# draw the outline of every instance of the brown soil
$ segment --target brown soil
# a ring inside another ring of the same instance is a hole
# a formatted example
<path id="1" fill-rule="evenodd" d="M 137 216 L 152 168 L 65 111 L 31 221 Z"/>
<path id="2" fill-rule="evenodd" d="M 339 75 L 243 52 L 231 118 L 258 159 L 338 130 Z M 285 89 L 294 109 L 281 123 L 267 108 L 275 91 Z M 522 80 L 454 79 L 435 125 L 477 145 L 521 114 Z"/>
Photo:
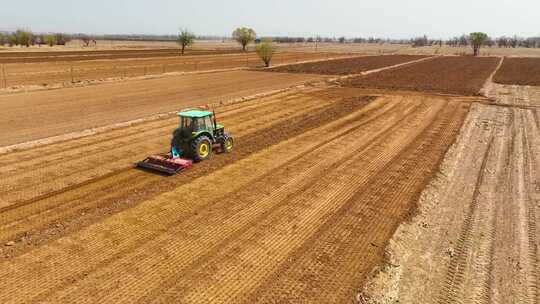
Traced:
<path id="1" fill-rule="evenodd" d="M 498 71 L 494 78 L 494 82 L 504 84 L 523 85 L 540 86 L 540 58 L 505 58 L 501 67 Z"/>
<path id="2" fill-rule="evenodd" d="M 491 57 L 440 57 L 435 59 L 422 62 L 416 64 L 399 67 L 394 69 L 368 75 L 356 77 L 343 81 L 343 85 L 352 87 L 369 88 L 396 89 L 433 92 L 440 93 L 466 95 L 477 95 L 490 75 L 495 69 L 499 62 L 499 58 Z"/>
<path id="3" fill-rule="evenodd" d="M 141 49 L 139 50 L 103 50 L 81 51 L 59 51 L 37 52 L 12 52 L 0 53 L 0 64 L 5 63 L 38 63 L 64 61 L 83 61 L 92 60 L 115 59 L 129 59 L 155 57 L 168 57 L 181 56 L 179 49 Z M 184 53 L 185 56 L 206 55 L 236 54 L 241 52 L 241 50 L 189 50 Z"/>
<path id="4" fill-rule="evenodd" d="M 167 149 L 170 131 L 177 125 L 176 118 L 163 119 L 66 142 L 0 155 L 0 168 L 3 178 L 0 200 L 4 206 L 0 211 L 1 243 L 16 242 L 1 249 L 5 260 L 0 263 L 0 301 L 18 303 L 42 302 L 221 303 L 226 302 L 249 303 L 341 303 L 354 301 L 356 291 L 372 268 L 382 260 L 385 244 L 401 221 L 408 216 L 419 194 L 454 138 L 469 107 L 453 97 L 380 95 L 377 100 L 345 88 L 343 96 L 338 89 L 308 88 L 218 108 L 218 117 L 237 138 L 237 148 L 232 154 L 218 155 L 179 176 L 168 178 L 133 169 L 132 163 L 150 154 Z"/>
<path id="5" fill-rule="evenodd" d="M 295 85 L 311 80 L 320 79 L 320 77 L 300 75 L 272 74 L 258 72 L 237 71 L 208 74 L 173 76 L 157 79 L 135 80 L 84 87 L 23 93 L 0 95 L 0 146 L 8 145 L 52 136 L 125 121 L 160 113 L 178 110 L 186 107 L 218 102 Z"/>
<path id="6" fill-rule="evenodd" d="M 540 90 L 536 88 L 498 85 L 493 87 L 489 94 L 495 101 L 494 105 L 477 104 L 472 107 L 456 143 L 447 155 L 439 175 L 424 192 L 419 202 L 419 215 L 410 222 L 400 227 L 390 243 L 388 263 L 369 284 L 367 292 L 371 298 L 370 303 L 512 303 L 537 304 L 540 298 L 539 238 L 540 220 L 540 139 L 538 135 L 540 126 Z"/>
<path id="7" fill-rule="evenodd" d="M 262 66 L 262 62 L 254 52 L 239 53 L 215 55 L 183 56 L 154 56 L 150 58 L 136 57 L 136 53 L 132 54 L 136 58 L 108 60 L 91 60 L 81 61 L 84 57 L 72 62 L 54 58 L 47 62 L 40 63 L 8 64 L 0 65 L 0 88 L 7 88 L 17 86 L 39 85 L 48 86 L 61 84 L 66 85 L 91 80 L 102 80 L 112 78 L 122 78 L 161 74 L 175 72 L 194 72 L 240 68 L 253 68 Z M 279 52 L 273 59 L 272 65 L 286 64 L 314 60 L 321 60 L 348 56 L 344 54 Z"/>
<path id="8" fill-rule="evenodd" d="M 393 55 L 386 56 L 367 56 L 354 58 L 338 59 L 321 62 L 297 64 L 278 67 L 266 70 L 269 71 L 276 72 L 301 73 L 331 75 L 343 75 L 358 74 L 365 71 L 372 70 L 420 59 L 427 57 L 425 56 Z"/>

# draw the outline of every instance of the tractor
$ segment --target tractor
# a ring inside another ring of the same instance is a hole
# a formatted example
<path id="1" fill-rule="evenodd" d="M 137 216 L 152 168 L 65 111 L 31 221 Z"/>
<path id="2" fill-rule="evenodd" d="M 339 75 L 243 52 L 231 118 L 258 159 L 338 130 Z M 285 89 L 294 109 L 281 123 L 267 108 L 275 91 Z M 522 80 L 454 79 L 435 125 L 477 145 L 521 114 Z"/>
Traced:
<path id="1" fill-rule="evenodd" d="M 203 161 L 209 158 L 213 152 L 228 153 L 232 151 L 234 143 L 233 137 L 224 131 L 224 126 L 216 122 L 215 112 L 211 112 L 198 110 L 190 110 L 177 113 L 180 118 L 180 125 L 173 133 L 170 152 L 164 155 L 153 155 L 138 163 L 137 167 L 154 170 L 171 175 L 178 173 L 180 171 L 191 167 L 193 163 Z"/>

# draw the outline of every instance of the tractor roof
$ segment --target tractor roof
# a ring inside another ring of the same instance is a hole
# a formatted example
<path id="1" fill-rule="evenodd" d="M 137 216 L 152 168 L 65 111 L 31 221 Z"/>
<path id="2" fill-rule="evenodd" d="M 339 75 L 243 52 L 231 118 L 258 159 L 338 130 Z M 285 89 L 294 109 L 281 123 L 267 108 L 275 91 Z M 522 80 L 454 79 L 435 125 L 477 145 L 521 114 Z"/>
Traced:
<path id="1" fill-rule="evenodd" d="M 212 113 L 207 111 L 193 110 L 188 110 L 190 111 L 179 112 L 178 115 L 182 117 L 197 118 L 205 117 L 208 116 L 212 115 Z"/>

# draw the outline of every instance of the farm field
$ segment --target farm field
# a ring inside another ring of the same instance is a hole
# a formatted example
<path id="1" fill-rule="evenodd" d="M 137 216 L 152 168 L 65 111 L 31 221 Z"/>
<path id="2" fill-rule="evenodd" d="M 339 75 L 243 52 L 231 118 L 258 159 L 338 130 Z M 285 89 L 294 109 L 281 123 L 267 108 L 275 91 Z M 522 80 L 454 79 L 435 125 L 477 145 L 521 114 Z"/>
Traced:
<path id="1" fill-rule="evenodd" d="M 67 61 L 53 57 L 48 62 L 16 64 L 6 64 L 0 65 L 0 88 L 6 88 L 15 86 L 68 84 L 94 80 L 100 81 L 104 79 L 113 78 L 138 77 L 175 72 L 194 72 L 240 68 L 260 67 L 262 63 L 255 53 L 242 53 L 187 56 L 157 56 L 149 58 L 123 59 L 97 60 L 82 60 L 87 55 L 74 57 L 79 61 Z M 344 57 L 348 54 L 311 53 L 283 52 L 276 54 L 273 61 L 274 65 L 324 59 Z"/>
<path id="2" fill-rule="evenodd" d="M 16 303 L 41 302 L 178 302 L 205 303 L 234 301 L 239 303 L 298 302 L 346 302 L 353 299 L 371 269 L 382 261 L 385 244 L 401 221 L 408 217 L 420 192 L 430 179 L 458 131 L 473 99 L 419 94 L 367 94 L 361 89 L 316 86 L 295 89 L 258 99 L 216 107 L 218 117 L 236 137 L 237 147 L 233 153 L 218 155 L 180 175 L 169 178 L 133 169 L 133 162 L 167 148 L 171 132 L 178 123 L 176 117 L 168 117 L 86 137 L 0 155 L 1 189 L 0 242 L 13 244 L 0 248 L 0 301 Z"/>
<path id="3" fill-rule="evenodd" d="M 119 59 L 136 59 L 152 57 L 168 57 L 181 56 L 179 49 L 168 49 L 132 49 L 110 50 L 89 50 L 71 51 L 67 50 L 63 51 L 48 51 L 36 52 L 24 51 L 0 52 L 0 63 L 40 63 L 45 62 L 68 61 L 104 60 Z M 218 55 L 240 53 L 243 51 L 236 49 L 229 50 L 187 50 L 183 56 L 209 55 Z"/>
<path id="4" fill-rule="evenodd" d="M 409 90 L 439 93 L 466 95 L 477 95 L 490 75 L 495 70 L 501 59 L 493 57 L 440 57 L 432 60 L 425 61 L 415 64 L 402 66 L 394 69 L 348 79 L 343 82 L 343 86 L 365 88 Z"/>
<path id="5" fill-rule="evenodd" d="M 450 150 L 443 163 L 441 172 L 424 191 L 419 202 L 419 215 L 410 222 L 402 225 L 390 242 L 388 263 L 369 284 L 368 291 L 373 303 L 498 303 L 538 303 L 540 275 L 539 263 L 540 197 L 539 177 L 540 173 L 540 88 L 509 85 L 496 85 L 489 93 L 494 103 L 473 105 L 455 145 Z"/>
<path id="6" fill-rule="evenodd" d="M 527 85 L 534 86 L 540 86 L 540 58 L 505 58 L 500 69 L 499 69 L 494 78 L 494 82 L 502 84 Z"/>
<path id="7" fill-rule="evenodd" d="M 160 78 L 108 83 L 92 86 L 0 95 L 0 130 L 0 146 L 9 145 L 120 122 L 127 121 L 192 106 L 205 105 L 297 85 L 312 80 L 319 80 L 324 78 L 314 75 L 272 74 L 247 71 L 233 71 L 220 73 L 183 75 Z"/>
<path id="8" fill-rule="evenodd" d="M 37 302 L 192 303 L 397 303 L 535 303 L 538 298 L 538 187 L 536 177 L 540 169 L 537 150 L 540 88 L 493 84 L 490 78 L 501 65 L 501 58 L 435 57 L 402 65 L 387 55 L 353 59 L 363 75 L 340 80 L 326 75 L 291 72 L 231 71 L 114 82 L 101 85 L 1 95 L 0 99 L 2 135 L 0 145 L 0 245 L 0 302 L 19 303 Z M 179 118 L 171 111 L 213 103 L 219 120 L 235 137 L 235 148 L 231 154 L 217 154 L 179 175 L 167 177 L 133 168 L 135 163 L 154 153 L 166 152 Z M 344 75 L 350 66 L 331 61 L 309 64 L 310 69 Z M 44 141 L 12 150 L 1 147 L 35 139 Z M 101 125 L 98 131 L 87 133 L 83 130 Z M 52 135 L 63 140 L 47 142 Z"/>
<path id="9" fill-rule="evenodd" d="M 358 74 L 365 71 L 378 69 L 384 67 L 391 66 L 403 63 L 410 62 L 425 58 L 427 57 L 425 56 L 393 55 L 386 56 L 368 56 L 352 58 L 340 59 L 318 62 L 314 62 L 298 64 L 286 65 L 269 69 L 266 71 L 276 72 L 299 73 L 315 74 L 334 75 L 341 75 Z"/>

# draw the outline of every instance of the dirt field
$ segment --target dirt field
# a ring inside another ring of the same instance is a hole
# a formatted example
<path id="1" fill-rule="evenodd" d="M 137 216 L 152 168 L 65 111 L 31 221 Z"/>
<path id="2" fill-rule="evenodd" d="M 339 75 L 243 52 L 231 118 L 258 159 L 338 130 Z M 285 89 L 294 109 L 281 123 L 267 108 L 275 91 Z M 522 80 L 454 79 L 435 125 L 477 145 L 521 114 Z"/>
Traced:
<path id="1" fill-rule="evenodd" d="M 385 244 L 401 221 L 407 217 L 417 198 L 455 137 L 470 103 L 460 98 L 412 94 L 404 96 L 390 94 L 371 96 L 358 89 L 308 87 L 218 108 L 218 117 L 236 137 L 237 147 L 232 154 L 218 155 L 179 176 L 168 178 L 133 169 L 133 163 L 149 154 L 167 150 L 171 131 L 177 124 L 177 117 L 161 119 L 78 139 L 0 155 L 0 171 L 3 177 L 0 187 L 0 243 L 10 244 L 0 248 L 0 301 L 15 303 L 43 302 L 210 303 L 218 302 L 271 303 L 341 303 L 353 301 L 366 276 L 383 258 Z"/>
<path id="2" fill-rule="evenodd" d="M 494 86 L 489 95 L 495 99 L 494 105 L 477 104 L 473 106 L 455 145 L 447 155 L 442 167 L 442 171 L 421 196 L 419 206 L 420 214 L 409 223 L 402 225 L 390 243 L 388 250 L 389 262 L 368 286 L 367 291 L 373 303 L 539 303 L 540 270 L 539 266 L 540 192 L 540 140 L 538 135 L 540 126 L 540 91 L 539 87 Z"/>
<path id="3" fill-rule="evenodd" d="M 331 75 L 341 75 L 358 74 L 365 71 L 378 69 L 383 67 L 390 66 L 425 58 L 425 56 L 392 55 L 391 55 L 387 56 L 370 56 L 351 58 L 333 60 L 318 62 L 298 64 L 282 66 L 266 70 L 273 72 L 301 73 Z"/>
<path id="4" fill-rule="evenodd" d="M 104 50 L 72 51 L 59 51 L 37 52 L 0 52 L 0 64 L 9 63 L 41 63 L 45 62 L 70 61 L 106 60 L 119 59 L 136 59 L 152 57 L 152 58 L 161 57 L 170 57 L 181 56 L 179 49 L 134 49 L 129 50 Z M 183 56 L 209 55 L 239 54 L 243 51 L 235 49 L 233 50 L 187 50 Z"/>
<path id="5" fill-rule="evenodd" d="M 440 57 L 435 59 L 415 64 L 403 66 L 398 68 L 368 75 L 356 77 L 343 81 L 343 86 L 354 87 L 410 90 L 465 95 L 476 95 L 497 66 L 500 60 L 499 58 L 490 58 L 484 57 L 480 58 L 470 57 Z"/>
<path id="6" fill-rule="evenodd" d="M 501 67 L 494 78 L 495 83 L 506 84 L 523 85 L 540 86 L 540 58 L 505 58 Z"/>
<path id="7" fill-rule="evenodd" d="M 277 74 L 243 71 L 175 76 L 162 78 L 109 83 L 96 86 L 0 95 L 0 130 L 0 146 L 8 145 L 33 140 L 115 123 L 127 121 L 160 113 L 172 111 L 186 107 L 218 102 L 296 85 L 311 80 L 323 79 L 317 76 Z"/>
<path id="8" fill-rule="evenodd" d="M 69 85 L 74 82 L 150 75 L 156 75 L 173 72 L 191 72 L 239 68 L 260 67 L 262 62 L 255 53 L 243 53 L 239 54 L 182 56 L 149 58 L 81 61 L 72 62 L 60 61 L 45 62 L 41 63 L 9 64 L 0 65 L 0 88 L 27 85 L 51 85 L 65 83 Z M 277 53 L 272 61 L 274 65 L 314 60 L 322 60 L 332 58 L 337 58 L 350 55 L 344 54 L 314 53 L 289 53 Z"/>

